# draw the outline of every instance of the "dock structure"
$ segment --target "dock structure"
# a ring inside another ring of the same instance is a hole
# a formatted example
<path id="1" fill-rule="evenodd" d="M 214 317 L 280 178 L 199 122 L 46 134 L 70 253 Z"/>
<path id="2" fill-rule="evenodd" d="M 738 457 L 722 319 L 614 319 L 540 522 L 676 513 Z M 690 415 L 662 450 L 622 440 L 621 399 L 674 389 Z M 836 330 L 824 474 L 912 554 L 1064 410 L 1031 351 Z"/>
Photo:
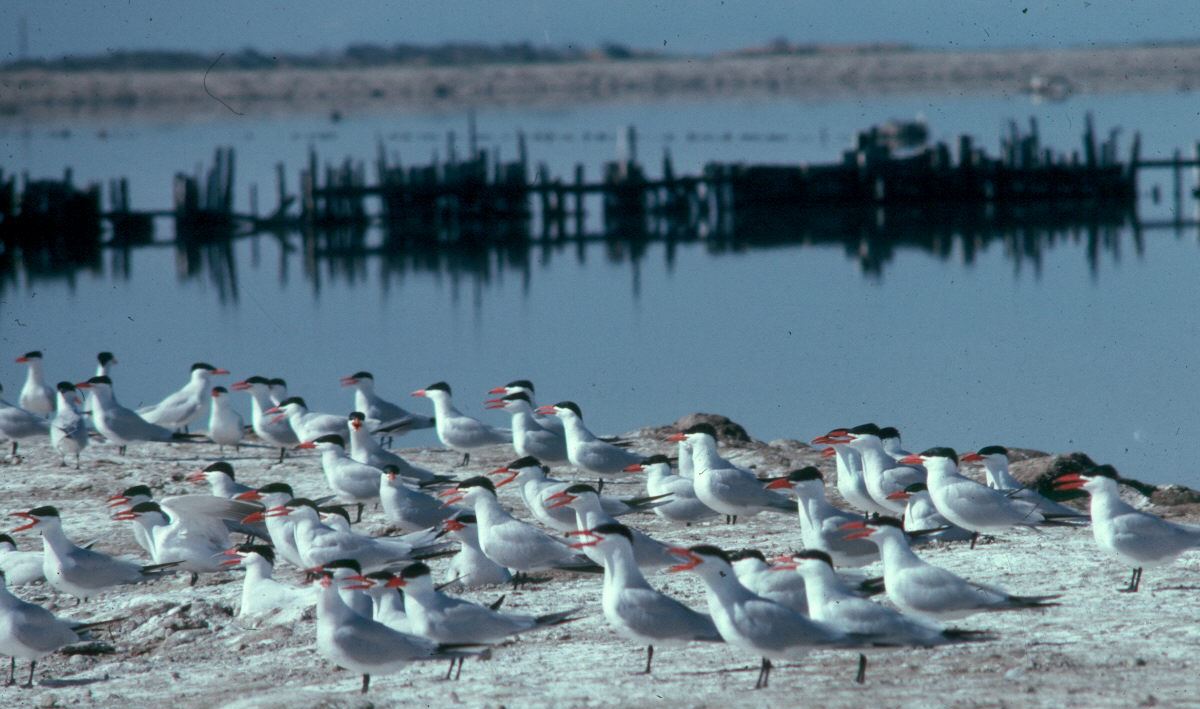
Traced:
<path id="1" fill-rule="evenodd" d="M 600 238 L 642 240 L 694 233 L 708 239 L 735 233 L 765 210 L 780 210 L 805 222 L 820 221 L 828 210 L 920 209 L 943 215 L 959 210 L 978 215 L 1019 213 L 1021 204 L 1078 211 L 1081 204 L 1135 211 L 1140 170 L 1171 168 L 1178 225 L 1188 170 L 1200 175 L 1200 144 L 1195 157 L 1141 158 L 1139 136 L 1134 135 L 1127 160 L 1118 155 L 1117 129 L 1101 138 L 1088 114 L 1080 148 L 1060 154 L 1043 145 L 1035 119 L 1024 129 L 1011 121 L 993 157 L 963 134 L 954 145 L 930 142 L 923 122 L 893 123 L 861 131 L 839 161 L 825 164 L 758 164 L 711 162 L 695 175 L 678 175 L 669 152 L 664 151 L 659 177 L 652 177 L 638 157 L 638 134 L 632 127 L 618 135 L 618 155 L 589 180 L 585 165 L 577 164 L 570 175 L 554 175 L 545 164 L 531 164 L 524 134 L 517 134 L 517 156 L 503 161 L 498 150 L 481 147 L 471 119 L 465 152 L 448 132 L 444 156 L 423 164 L 406 164 L 380 144 L 371 180 L 366 163 L 351 158 L 324 165 L 312 147 L 298 176 L 296 195 L 289 192 L 283 164 L 276 167 L 276 208 L 265 216 L 259 215 L 257 186 L 251 186 L 249 214 L 234 210 L 235 155 L 232 147 L 217 147 L 209 167 L 175 174 L 172 209 L 140 212 L 131 208 L 128 181 L 116 178 L 107 184 L 109 210 L 101 209 L 101 185 L 74 186 L 69 171 L 62 180 L 19 180 L 0 171 L 0 247 L 5 251 L 90 254 L 100 247 L 106 232 L 112 246 L 152 243 L 156 218 L 171 218 L 178 242 L 218 241 L 256 232 L 318 234 L 337 230 L 339 248 L 353 248 L 369 225 L 382 226 L 385 248 L 398 249 Z"/>

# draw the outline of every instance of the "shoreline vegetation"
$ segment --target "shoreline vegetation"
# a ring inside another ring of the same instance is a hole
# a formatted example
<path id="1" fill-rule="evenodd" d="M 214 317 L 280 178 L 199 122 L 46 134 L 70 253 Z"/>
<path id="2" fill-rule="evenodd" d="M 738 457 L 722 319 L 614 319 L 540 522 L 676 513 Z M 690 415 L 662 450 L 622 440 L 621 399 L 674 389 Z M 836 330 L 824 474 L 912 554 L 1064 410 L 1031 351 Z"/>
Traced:
<path id="1" fill-rule="evenodd" d="M 328 111 L 332 117 L 352 111 L 397 111 L 506 105 L 549 105 L 742 96 L 833 97 L 861 94 L 914 93 L 950 94 L 1011 93 L 1058 101 L 1076 93 L 1152 91 L 1192 91 L 1200 86 L 1200 43 L 1045 50 L 1028 49 L 945 51 L 895 45 L 832 47 L 790 45 L 781 40 L 763 47 L 707 57 L 669 56 L 609 45 L 593 50 L 548 50 L 521 44 L 495 48 L 461 44 L 419 51 L 408 45 L 387 48 L 370 45 L 314 56 L 271 56 L 248 50 L 228 55 L 205 56 L 181 52 L 119 53 L 102 57 L 13 62 L 0 66 L 0 121 L 111 115 L 189 115 Z"/>

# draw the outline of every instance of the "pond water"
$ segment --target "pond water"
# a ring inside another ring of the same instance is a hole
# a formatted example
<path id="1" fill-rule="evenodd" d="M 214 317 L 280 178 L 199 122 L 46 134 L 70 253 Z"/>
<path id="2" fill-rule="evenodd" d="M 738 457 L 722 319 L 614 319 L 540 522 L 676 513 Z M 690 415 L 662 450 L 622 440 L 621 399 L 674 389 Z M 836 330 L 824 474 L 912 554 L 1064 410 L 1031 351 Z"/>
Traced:
<path id="1" fill-rule="evenodd" d="M 98 349 L 118 354 L 117 395 L 126 404 L 153 401 L 184 382 L 190 362 L 203 359 L 243 375 L 282 376 L 317 409 L 343 413 L 353 401 L 337 378 L 363 368 L 374 372 L 380 392 L 424 412 L 428 402 L 408 399 L 407 392 L 443 378 L 452 384 L 461 409 L 478 413 L 487 388 L 515 378 L 532 378 L 543 401 L 577 400 L 594 430 L 608 433 L 668 422 L 694 410 L 727 414 L 760 439 L 810 438 L 835 426 L 871 420 L 900 427 L 910 449 L 946 444 L 962 450 L 996 443 L 1054 451 L 1081 450 L 1137 479 L 1200 485 L 1191 448 L 1200 425 L 1196 352 L 1200 350 L 1200 249 L 1196 229 L 1135 228 L 1130 220 L 1036 229 L 1019 221 L 1001 233 L 965 238 L 950 227 L 931 246 L 920 215 L 879 227 L 869 240 L 856 233 L 792 233 L 797 224 L 783 217 L 756 227 L 768 237 L 732 245 L 709 238 L 637 245 L 619 241 L 520 247 L 474 255 L 451 252 L 392 258 L 378 254 L 317 256 L 296 237 L 257 236 L 191 255 L 167 246 L 105 251 L 95 268 L 48 274 L 17 266 L 0 280 L 0 349 L 14 356 L 39 347 L 53 380 L 86 378 Z M 627 124 L 639 128 L 638 152 L 655 174 L 664 149 L 669 149 L 678 172 L 696 172 L 705 161 L 834 162 L 857 130 L 886 119 L 924 115 L 936 140 L 971 132 L 993 155 L 1009 119 L 1036 117 L 1045 145 L 1076 150 L 1089 109 L 1102 134 L 1119 125 L 1124 157 L 1133 130 L 1142 131 L 1144 156 L 1165 156 L 1200 139 L 1194 93 L 1076 97 L 1064 103 L 1033 104 L 1024 96 L 892 96 L 821 100 L 757 99 L 477 111 L 481 144 L 514 157 L 518 128 L 529 136 L 529 155 L 563 176 L 579 161 L 593 177 L 617 153 L 617 136 Z M 0 167 L 38 177 L 59 175 L 70 165 L 78 182 L 128 176 L 135 209 L 168 208 L 172 174 L 209 160 L 217 144 L 238 148 L 238 208 L 248 209 L 247 184 L 259 184 L 261 212 L 273 208 L 275 162 L 286 162 L 292 186 L 310 143 L 327 159 L 373 158 L 378 140 L 411 165 L 445 153 L 447 130 L 466 131 L 462 114 L 374 113 L 330 121 L 328 115 L 237 117 L 200 121 L 80 120 L 0 125 Z M 1170 199 L 1157 204 L 1147 196 L 1156 182 L 1170 194 L 1169 174 L 1145 174 L 1138 216 L 1145 223 L 1172 218 Z M 0 361 L 0 381 L 14 400 L 25 373 L 6 355 Z M 431 444 L 433 436 L 424 431 L 403 440 L 404 445 Z"/>

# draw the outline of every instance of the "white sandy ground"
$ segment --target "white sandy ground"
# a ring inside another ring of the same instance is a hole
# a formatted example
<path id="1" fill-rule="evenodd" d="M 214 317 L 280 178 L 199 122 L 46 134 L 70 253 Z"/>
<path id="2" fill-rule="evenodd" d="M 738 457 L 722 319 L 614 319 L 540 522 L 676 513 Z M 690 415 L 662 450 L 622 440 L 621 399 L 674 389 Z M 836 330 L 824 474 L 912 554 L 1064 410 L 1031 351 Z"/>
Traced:
<path id="1" fill-rule="evenodd" d="M 238 574 L 208 575 L 190 589 L 185 576 L 115 591 L 81 606 L 43 586 L 20 588 L 19 595 L 81 620 L 128 617 L 103 637 L 116 647 L 115 654 L 96 656 L 51 655 L 39 664 L 35 689 L 0 688 L 0 706 L 117 705 L 334 707 L 339 706 L 686 706 L 955 707 L 1037 706 L 1108 707 L 1200 705 L 1200 599 L 1200 553 L 1193 553 L 1165 568 L 1147 570 L 1140 594 L 1120 594 L 1130 569 L 1099 554 L 1089 529 L 1056 529 L 1041 533 L 1011 533 L 971 551 L 963 545 L 925 549 L 924 556 L 973 580 L 1001 585 L 1018 594 L 1063 594 L 1062 606 L 1040 611 L 975 615 L 958 626 L 996 632 L 997 641 L 945 648 L 873 651 L 865 685 L 853 683 L 856 655 L 849 651 L 819 651 L 776 666 L 769 690 L 752 691 L 759 659 L 719 644 L 658 648 L 652 677 L 641 675 L 645 649 L 618 638 L 602 619 L 599 577 L 563 575 L 529 590 L 488 589 L 469 596 L 489 601 L 506 593 L 505 610 L 539 612 L 582 606 L 587 617 L 571 624 L 528 635 L 494 651 L 491 661 L 467 661 L 460 682 L 444 681 L 442 662 L 414 666 L 397 674 L 373 677 L 369 695 L 358 694 L 360 676 L 333 667 L 315 652 L 315 625 L 309 617 L 291 626 L 244 627 L 233 616 L 241 588 Z M 94 445 L 85 451 L 83 469 L 62 468 L 46 444 L 26 442 L 23 462 L 0 468 L 6 514 L 46 503 L 59 506 L 67 533 L 77 540 L 99 539 L 98 549 L 137 555 L 127 523 L 110 522 L 103 499 L 134 483 L 150 483 L 158 496 L 198 491 L 181 476 L 216 457 L 215 445 L 132 446 L 128 457 L 119 457 L 112 446 Z M 799 539 L 796 517 L 766 514 L 730 526 L 716 522 L 685 528 L 671 526 L 650 514 L 627 519 L 658 538 L 682 544 L 712 543 L 731 549 L 753 545 L 772 555 L 797 548 Z M 280 466 L 261 448 L 229 456 L 241 481 L 256 485 L 281 479 L 310 496 L 327 494 L 316 455 L 293 456 Z M 820 460 L 813 450 L 794 446 L 726 449 L 731 458 L 772 474 Z M 653 574 L 654 585 L 696 606 L 704 606 L 704 589 L 693 574 Z M 436 450 L 405 450 L 411 459 L 443 470 L 457 461 L 457 454 Z M 501 448 L 472 458 L 471 475 L 511 460 L 511 451 Z M 631 477 L 608 488 L 626 494 L 640 493 L 642 481 Z M 674 446 L 642 437 L 638 450 L 663 452 Z M 365 529 L 382 532 L 382 512 L 368 510 Z M 40 538 L 27 532 L 17 536 L 22 549 L 40 548 Z M 297 581 L 296 571 L 282 566 L 276 576 Z M 434 578 L 445 579 L 445 560 L 437 560 Z M 503 500 L 519 503 L 514 490 L 502 489 Z"/>

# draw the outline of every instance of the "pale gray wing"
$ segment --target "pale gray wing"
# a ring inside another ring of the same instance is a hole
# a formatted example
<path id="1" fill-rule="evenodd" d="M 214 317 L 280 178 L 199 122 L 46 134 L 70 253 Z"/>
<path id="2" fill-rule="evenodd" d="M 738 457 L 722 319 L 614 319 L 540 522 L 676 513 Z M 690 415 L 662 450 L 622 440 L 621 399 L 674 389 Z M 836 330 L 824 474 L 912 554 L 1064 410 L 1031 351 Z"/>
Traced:
<path id="1" fill-rule="evenodd" d="M 43 653 L 48 653 L 80 640 L 78 635 L 67 622 L 60 620 L 47 610 L 32 603 L 22 602 L 20 606 L 12 611 L 12 633 L 21 644 Z"/>
<path id="2" fill-rule="evenodd" d="M 342 651 L 355 661 L 365 665 L 380 665 L 388 663 L 437 659 L 437 645 L 428 640 L 396 631 L 380 623 L 364 618 L 356 617 L 347 621 L 335 631 L 335 637 L 339 642 Z"/>
<path id="3" fill-rule="evenodd" d="M 687 606 L 675 599 L 652 589 L 638 588 L 627 588 L 620 591 L 617 603 L 617 613 L 630 628 L 642 635 L 656 638 L 719 641 L 721 637 L 710 617 Z"/>

